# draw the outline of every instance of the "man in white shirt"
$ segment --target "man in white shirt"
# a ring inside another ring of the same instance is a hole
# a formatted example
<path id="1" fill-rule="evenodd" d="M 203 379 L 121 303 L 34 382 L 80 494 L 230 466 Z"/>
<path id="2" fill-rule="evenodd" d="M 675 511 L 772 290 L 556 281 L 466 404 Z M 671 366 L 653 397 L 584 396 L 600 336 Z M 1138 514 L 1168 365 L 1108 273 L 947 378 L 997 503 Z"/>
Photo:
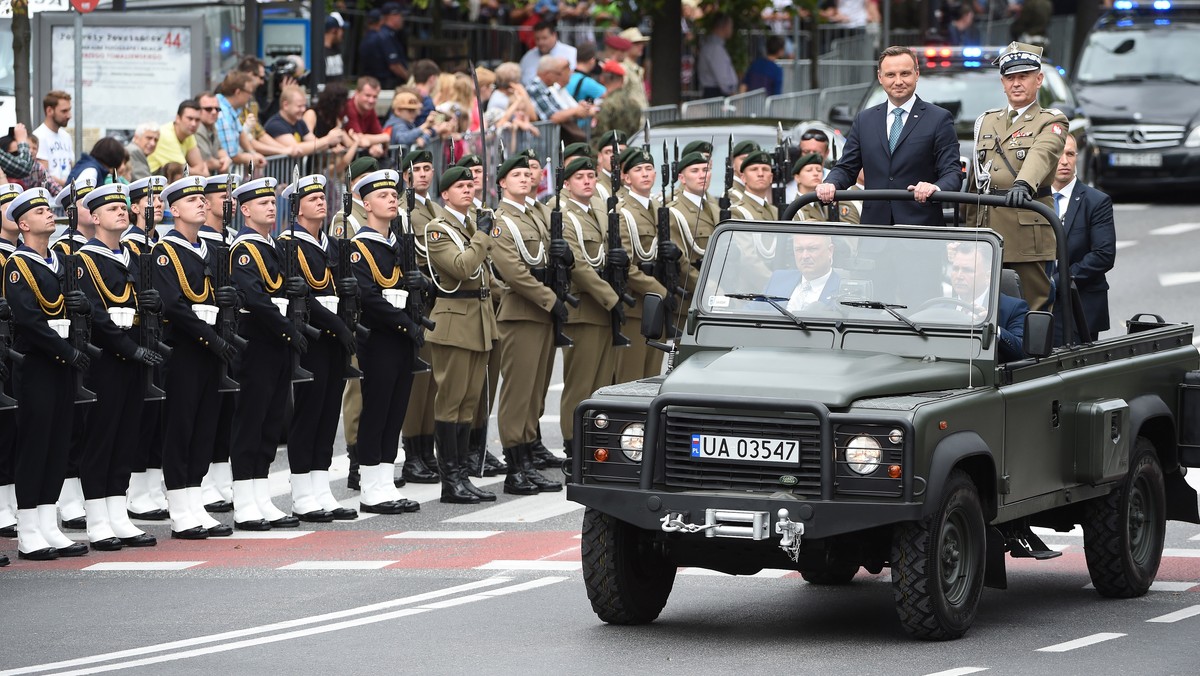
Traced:
<path id="1" fill-rule="evenodd" d="M 37 160 L 46 170 L 52 181 L 59 186 L 63 186 L 74 164 L 75 154 L 72 138 L 65 128 L 71 118 L 71 96 L 62 90 L 50 90 L 43 99 L 43 108 L 46 120 L 33 131 L 39 142 Z"/>
<path id="2" fill-rule="evenodd" d="M 799 278 L 789 297 L 788 310 L 820 309 L 829 309 L 833 307 L 840 284 L 840 278 L 832 269 L 834 246 L 832 238 L 826 235 L 799 234 L 792 237 L 793 251 Z"/>
<path id="3" fill-rule="evenodd" d="M 537 76 L 540 58 L 548 55 L 565 59 L 569 62 L 568 75 L 575 69 L 577 52 L 575 47 L 563 43 L 558 40 L 556 25 L 549 21 L 541 21 L 534 28 L 535 47 L 527 52 L 520 61 L 522 83 L 527 86 L 531 84 Z"/>

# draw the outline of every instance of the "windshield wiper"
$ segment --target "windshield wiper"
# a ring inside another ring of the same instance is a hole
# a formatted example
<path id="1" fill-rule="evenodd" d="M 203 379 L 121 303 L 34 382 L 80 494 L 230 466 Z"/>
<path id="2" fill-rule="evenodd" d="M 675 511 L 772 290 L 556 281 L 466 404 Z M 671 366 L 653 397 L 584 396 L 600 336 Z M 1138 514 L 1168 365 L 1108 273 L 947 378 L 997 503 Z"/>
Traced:
<path id="1" fill-rule="evenodd" d="M 732 299 L 756 302 L 766 302 L 792 321 L 795 325 L 802 329 L 807 330 L 807 326 L 805 322 L 785 308 L 780 302 L 790 300 L 785 297 L 770 296 L 754 293 L 726 293 L 725 296 Z"/>
<path id="2" fill-rule="evenodd" d="M 1196 84 L 1198 81 L 1176 73 L 1151 73 L 1143 76 L 1146 80 L 1181 82 L 1191 84 Z"/>
<path id="3" fill-rule="evenodd" d="M 907 309 L 907 305 L 895 304 L 888 304 L 877 301 L 841 301 L 840 304 L 845 306 L 886 311 L 892 316 L 907 325 L 915 332 L 920 335 L 924 335 L 924 329 L 916 324 L 912 320 L 896 311 L 898 309 Z"/>

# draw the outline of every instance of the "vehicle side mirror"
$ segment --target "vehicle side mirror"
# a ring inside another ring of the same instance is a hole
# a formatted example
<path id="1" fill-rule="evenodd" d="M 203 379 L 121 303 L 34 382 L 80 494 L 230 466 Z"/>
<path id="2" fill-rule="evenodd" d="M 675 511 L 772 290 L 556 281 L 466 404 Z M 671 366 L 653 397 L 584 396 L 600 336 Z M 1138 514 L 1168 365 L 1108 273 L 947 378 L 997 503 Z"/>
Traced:
<path id="1" fill-rule="evenodd" d="M 829 118 L 832 123 L 836 125 L 849 125 L 853 124 L 853 114 L 848 104 L 838 104 L 831 107 L 829 114 Z"/>
<path id="2" fill-rule="evenodd" d="M 1023 348 L 1027 355 L 1034 358 L 1043 358 L 1049 356 L 1053 350 L 1054 326 L 1053 316 L 1050 312 L 1036 311 L 1031 311 L 1026 314 L 1024 327 Z"/>
<path id="3" fill-rule="evenodd" d="M 661 340 L 665 327 L 665 307 L 662 296 L 655 294 L 647 294 L 643 301 L 643 310 L 641 326 L 641 334 L 648 340 Z"/>

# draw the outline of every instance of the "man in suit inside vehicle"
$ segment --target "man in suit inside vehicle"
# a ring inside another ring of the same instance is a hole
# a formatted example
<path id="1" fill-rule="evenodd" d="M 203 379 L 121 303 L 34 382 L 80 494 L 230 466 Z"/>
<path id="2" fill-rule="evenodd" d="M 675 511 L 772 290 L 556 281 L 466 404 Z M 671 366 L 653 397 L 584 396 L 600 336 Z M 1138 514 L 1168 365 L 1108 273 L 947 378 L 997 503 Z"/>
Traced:
<path id="1" fill-rule="evenodd" d="M 1077 327 L 1083 340 L 1096 341 L 1100 332 L 1110 328 L 1106 272 L 1113 268 L 1116 254 L 1116 241 L 1112 202 L 1108 195 L 1078 181 L 1076 176 L 1077 144 L 1073 137 L 1067 134 L 1063 152 L 1058 161 L 1052 187 L 1055 207 L 1067 237 L 1067 252 L 1071 278 L 1078 291 L 1086 327 Z M 1056 326 L 1056 333 L 1061 334 L 1061 328 Z M 1056 322 L 1061 324 L 1061 317 L 1056 317 Z"/>
<path id="2" fill-rule="evenodd" d="M 828 310 L 836 307 L 842 279 L 833 268 L 834 243 L 831 236 L 814 234 L 797 234 L 792 236 L 792 248 L 796 266 L 796 270 L 779 270 L 773 274 L 765 292 L 767 296 L 788 297 L 787 309 L 791 311 L 810 310 Z"/>
<path id="3" fill-rule="evenodd" d="M 962 302 L 962 308 L 970 312 L 975 321 L 980 321 L 987 316 L 992 270 L 991 250 L 968 242 L 958 242 L 950 245 L 950 277 L 952 297 Z M 1029 305 L 1022 299 L 1000 293 L 997 321 L 998 329 L 998 361 L 1003 362 L 1014 361 L 1024 358 L 1023 341 L 1025 316 L 1029 311 Z"/>
<path id="4" fill-rule="evenodd" d="M 839 161 L 816 191 L 822 201 L 831 203 L 835 190 L 844 190 L 856 184 L 860 169 L 865 171 L 865 189 L 906 189 L 914 193 L 915 201 L 871 201 L 863 203 L 862 223 L 883 225 L 906 224 L 941 226 L 944 220 L 940 206 L 926 201 L 936 190 L 960 190 L 962 182 L 958 141 L 950 112 L 914 96 L 919 74 L 916 55 L 909 48 L 892 46 L 881 52 L 876 78 L 887 94 L 889 101 L 862 111 L 855 119 Z"/>

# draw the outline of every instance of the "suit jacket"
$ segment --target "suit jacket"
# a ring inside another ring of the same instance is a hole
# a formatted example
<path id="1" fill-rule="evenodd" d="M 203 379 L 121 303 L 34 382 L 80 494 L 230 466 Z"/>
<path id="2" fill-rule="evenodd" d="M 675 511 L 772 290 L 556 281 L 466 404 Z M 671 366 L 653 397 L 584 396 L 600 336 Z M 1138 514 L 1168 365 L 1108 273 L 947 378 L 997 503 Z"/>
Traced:
<path id="1" fill-rule="evenodd" d="M 1113 268 L 1116 253 L 1114 220 L 1111 197 L 1102 192 L 1077 181 L 1063 218 L 1067 239 L 1068 258 L 1071 276 L 1078 289 L 1083 310 L 1090 333 L 1094 336 L 1110 327 L 1106 272 Z"/>
<path id="2" fill-rule="evenodd" d="M 998 352 L 999 362 L 1015 361 L 1026 357 L 1023 348 L 1024 321 L 1029 309 L 1028 303 L 1021 299 L 1001 294 L 999 300 L 998 325 L 999 325 Z"/>
<path id="3" fill-rule="evenodd" d="M 800 270 L 787 269 L 774 271 L 763 294 L 770 296 L 789 298 L 803 280 Z M 830 274 L 817 302 L 831 309 L 838 307 L 838 297 L 840 290 L 841 282 L 839 274 L 834 270 Z"/>
<path id="4" fill-rule="evenodd" d="M 903 127 L 895 152 L 889 152 L 889 134 L 892 121 L 887 113 L 888 102 L 869 108 L 858 114 L 849 133 L 841 158 L 825 180 L 843 190 L 855 185 L 859 171 L 864 170 L 865 189 L 903 189 L 922 181 L 937 184 L 941 190 L 956 191 L 961 189 L 962 179 L 959 156 L 959 145 L 951 113 L 917 97 Z M 944 224 L 941 205 L 933 203 L 920 204 L 914 201 L 865 201 L 862 210 L 862 221 L 872 224 L 907 224 L 939 226 Z"/>

